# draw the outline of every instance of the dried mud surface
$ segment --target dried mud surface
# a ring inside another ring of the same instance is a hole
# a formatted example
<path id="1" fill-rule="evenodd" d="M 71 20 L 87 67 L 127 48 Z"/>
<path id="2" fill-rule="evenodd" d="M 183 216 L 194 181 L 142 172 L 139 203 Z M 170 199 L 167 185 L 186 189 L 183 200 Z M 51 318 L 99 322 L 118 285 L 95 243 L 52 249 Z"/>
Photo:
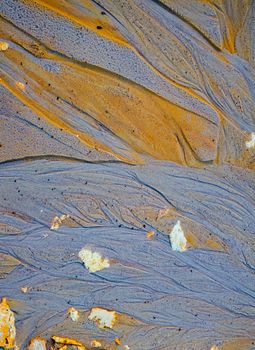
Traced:
<path id="1" fill-rule="evenodd" d="M 0 5 L 0 320 L 0 349 L 61 350 L 255 350 L 255 41 L 255 2 L 251 0 L 26 0 L 1 0 Z"/>

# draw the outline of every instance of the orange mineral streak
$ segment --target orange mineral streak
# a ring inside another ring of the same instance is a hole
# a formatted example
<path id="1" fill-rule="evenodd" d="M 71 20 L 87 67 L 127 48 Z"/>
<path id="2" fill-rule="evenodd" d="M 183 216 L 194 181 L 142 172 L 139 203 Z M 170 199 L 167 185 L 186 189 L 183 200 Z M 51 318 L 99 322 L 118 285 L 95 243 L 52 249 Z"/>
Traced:
<path id="1" fill-rule="evenodd" d="M 233 33 L 232 26 L 231 27 L 226 29 L 226 34 L 224 35 L 224 39 L 223 44 L 224 42 L 224 48 L 230 52 L 232 54 L 236 53 L 235 44 L 235 34 Z"/>
<path id="2" fill-rule="evenodd" d="M 141 53 L 138 49 L 133 46 L 128 45 L 129 49 L 133 51 L 144 63 L 146 65 L 157 75 L 178 89 L 185 91 L 185 92 L 198 100 L 208 106 L 216 112 L 217 114 L 222 112 L 209 98 L 201 96 L 195 89 L 188 87 L 183 84 L 176 81 L 169 76 L 163 73 L 158 69 L 151 64 Z M 213 55 L 226 64 L 230 63 L 227 58 L 223 53 L 219 52 L 211 47 L 209 45 L 207 48 L 211 53 Z M 140 33 L 140 40 L 145 41 L 148 46 L 151 43 L 147 40 L 146 36 Z M 225 118 L 235 125 L 237 125 L 229 117 L 228 115 L 223 114 L 224 118 Z M 163 26 L 158 27 L 159 32 L 162 30 Z M 132 25 L 130 29 L 132 31 Z"/>
<path id="3" fill-rule="evenodd" d="M 98 10 L 94 7 L 92 17 L 88 17 L 83 15 L 78 11 L 73 9 L 73 6 L 69 5 L 67 1 L 63 0 L 57 3 L 52 4 L 52 0 L 41 1 L 43 0 L 35 0 L 38 4 L 49 9 L 54 12 L 55 11 L 59 14 L 64 17 L 68 17 L 75 22 L 80 25 L 82 25 L 94 31 L 99 35 L 106 37 L 108 39 L 118 43 L 127 47 L 135 53 L 144 63 L 144 64 L 148 65 L 153 72 L 177 88 L 182 90 L 203 103 L 207 105 L 214 110 L 218 114 L 222 111 L 207 99 L 199 95 L 195 90 L 185 86 L 175 81 L 162 73 L 156 68 L 147 61 L 135 47 L 131 45 L 121 36 L 116 32 L 114 28 L 104 22 L 99 23 L 97 19 L 93 18 Z M 228 61 L 224 55 L 214 50 L 213 52 L 218 58 L 227 63 Z M 101 25 L 102 30 L 97 30 L 97 25 Z M 91 11 L 91 3 L 87 6 Z M 223 117 L 229 120 L 228 115 Z M 86 7 L 82 1 L 81 5 Z M 105 28 L 103 27 L 105 24 Z M 233 123 L 232 121 L 229 122 Z"/>
<path id="4" fill-rule="evenodd" d="M 61 65 L 61 75 L 47 72 L 19 52 L 13 50 L 9 57 L 15 62 L 23 62 L 22 70 L 30 77 L 29 90 L 35 93 L 37 98 L 30 98 L 29 94 L 21 94 L 18 89 L 14 88 L 8 76 L 2 79 L 2 85 L 4 86 L 36 113 L 58 128 L 72 135 L 90 147 L 115 156 L 119 160 L 135 164 L 143 163 L 143 155 L 148 155 L 156 159 L 169 160 L 182 164 L 186 164 L 198 166 L 204 166 L 198 150 L 203 149 L 211 154 L 210 159 L 214 158 L 213 154 L 216 148 L 217 126 L 211 123 L 205 119 L 174 104 L 138 85 L 109 72 L 85 64 L 81 66 L 72 62 L 63 63 L 61 58 L 54 57 Z M 72 126 L 62 119 L 63 112 L 61 108 L 65 104 L 61 101 L 66 101 L 80 111 L 87 111 L 82 115 L 92 126 L 97 121 L 103 125 L 126 144 L 130 148 L 121 156 L 118 151 L 96 139 L 92 136 Z M 47 104 L 51 107 L 46 109 L 40 102 L 41 98 L 48 99 Z M 36 86 L 33 81 L 39 82 L 42 87 L 43 91 Z M 57 102 L 55 96 L 59 96 L 61 100 Z M 47 86 L 49 81 L 54 89 Z M 83 97 L 86 90 L 86 98 Z M 87 112 L 93 118 L 89 118 Z"/>
<path id="5" fill-rule="evenodd" d="M 129 46 L 128 42 L 120 35 L 112 25 L 108 22 L 107 17 L 102 15 L 98 8 L 90 2 L 86 1 L 78 0 L 77 3 L 77 7 L 73 6 L 70 1 L 62 0 L 55 1 L 49 0 L 35 0 L 36 3 L 42 7 L 45 7 L 58 14 L 69 19 L 78 25 L 83 26 L 94 32 L 98 35 L 108 39 L 112 41 L 116 42 L 121 45 Z M 85 14 L 81 11 L 78 10 L 79 6 L 89 10 L 90 15 Z M 102 29 L 97 29 L 98 26 L 102 27 Z M 29 5 L 29 1 L 27 0 L 27 1 Z"/>
<path id="6" fill-rule="evenodd" d="M 236 42 L 237 37 L 244 27 L 248 12 L 250 11 L 253 3 L 252 0 L 234 1 L 229 3 L 226 1 L 222 1 L 208 0 L 204 2 L 208 2 L 214 10 L 217 15 L 220 26 L 221 32 L 223 39 L 223 44 L 221 49 L 225 49 L 232 54 L 237 53 Z M 244 47 L 241 49 L 245 51 Z M 242 54 L 246 54 L 243 51 Z"/>
<path id="7" fill-rule="evenodd" d="M 77 24 L 82 25 L 89 29 L 106 38 L 121 45 L 128 47 L 132 51 L 151 69 L 151 71 L 175 87 L 185 92 L 209 107 L 214 110 L 220 119 L 222 118 L 228 120 L 230 124 L 238 128 L 236 122 L 227 115 L 208 98 L 206 96 L 202 96 L 193 89 L 182 84 L 176 81 L 170 77 L 162 73 L 155 67 L 151 64 L 148 61 L 135 47 L 128 42 L 109 24 L 104 27 L 105 22 L 98 22 L 98 19 L 94 18 L 100 14 L 97 8 L 93 4 L 79 0 L 79 4 L 91 11 L 91 17 L 84 16 L 81 12 L 71 6 L 68 1 L 62 0 L 53 4 L 51 0 L 41 1 L 43 0 L 35 0 L 39 5 L 45 8 L 45 6 L 52 11 L 56 11 L 60 15 L 64 17 L 68 17 Z M 229 62 L 226 56 L 221 52 L 215 50 L 210 47 L 208 47 L 213 55 L 228 65 Z M 234 45 L 230 39 L 231 35 L 230 33 L 224 41 L 229 48 L 230 52 L 235 52 Z M 104 29 L 100 30 L 96 29 L 99 24 Z M 140 159 L 135 161 L 134 163 L 140 163 L 144 162 Z M 208 0 L 213 5 L 217 9 L 213 1 Z M 231 29 L 227 29 L 229 33 L 233 32 Z M 100 16 L 103 17 L 103 21 L 105 21 L 105 16 Z M 169 159 L 164 157 L 158 159 Z M 100 151 L 104 151 L 101 147 Z M 27 1 L 29 4 L 29 0 L 25 0 Z M 228 25 L 232 28 L 233 26 Z"/>
<path id="8" fill-rule="evenodd" d="M 16 334 L 15 321 L 14 314 L 11 310 L 6 298 L 2 298 L 2 300 L 0 304 L 0 347 L 5 348 L 3 349 L 7 350 L 15 348 L 16 350 L 15 337 L 16 339 Z"/>
<path id="9" fill-rule="evenodd" d="M 235 45 L 235 38 L 236 34 L 234 29 L 233 24 L 227 14 L 217 9 L 218 18 L 220 23 L 221 30 L 223 37 L 223 45 L 222 49 L 226 49 L 228 51 L 232 54 L 234 54 L 236 52 Z"/>
<path id="10" fill-rule="evenodd" d="M 1 78 L 0 83 L 7 89 L 16 97 L 21 101 L 28 106 L 37 113 L 40 117 L 44 118 L 49 122 L 58 128 L 62 129 L 66 132 L 75 137 L 78 137 L 80 141 L 87 145 L 89 147 L 106 153 L 113 154 L 112 150 L 110 148 L 95 140 L 90 136 L 86 134 L 77 131 L 77 130 L 61 120 L 61 119 L 49 111 L 44 108 L 39 104 L 32 99 L 26 96 L 19 94 L 17 90 L 13 88 L 13 86 L 6 81 Z M 120 160 L 126 162 L 131 163 L 133 162 L 126 158 L 119 155 L 115 154 L 116 158 Z M 139 156 L 135 163 L 143 163 Z"/>

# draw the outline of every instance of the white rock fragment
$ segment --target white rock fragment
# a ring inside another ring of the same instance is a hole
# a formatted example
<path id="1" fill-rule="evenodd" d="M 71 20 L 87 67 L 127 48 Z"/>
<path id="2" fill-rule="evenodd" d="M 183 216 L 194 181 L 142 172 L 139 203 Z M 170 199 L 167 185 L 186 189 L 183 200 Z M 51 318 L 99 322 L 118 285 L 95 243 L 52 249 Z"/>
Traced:
<path id="1" fill-rule="evenodd" d="M 96 322 L 99 328 L 103 329 L 104 328 L 113 328 L 117 320 L 117 314 L 115 311 L 111 311 L 100 308 L 92 308 L 89 317 L 88 315 L 88 319 Z"/>
<path id="2" fill-rule="evenodd" d="M 0 348 L 2 348 L 6 350 L 11 349 L 17 349 L 15 341 L 16 337 L 16 333 L 15 322 L 14 314 L 11 310 L 8 303 L 6 298 L 2 298 L 2 300 L 0 304 Z"/>
<path id="3" fill-rule="evenodd" d="M 37 337 L 33 339 L 32 339 L 30 343 L 30 344 L 27 349 L 30 350 L 46 350 L 46 342 L 45 340 L 38 337 Z"/>
<path id="4" fill-rule="evenodd" d="M 29 288 L 27 287 L 22 287 L 20 288 L 22 293 L 27 293 L 29 290 Z"/>
<path id="5" fill-rule="evenodd" d="M 101 254 L 97 252 L 93 252 L 89 249 L 85 247 L 83 248 L 82 248 L 78 255 L 81 260 L 89 271 L 90 272 L 96 272 L 104 269 L 110 267 L 110 264 L 108 258 L 102 257 L 102 255 Z"/>
<path id="6" fill-rule="evenodd" d="M 187 241 L 184 235 L 184 233 L 181 227 L 179 219 L 176 224 L 174 226 L 170 234 L 170 240 L 172 249 L 176 251 L 182 252 L 186 250 L 186 247 Z"/>
<path id="7" fill-rule="evenodd" d="M 255 147 L 255 133 L 252 133 L 251 136 L 251 140 L 250 141 L 246 141 L 246 146 L 247 148 L 251 148 Z"/>
<path id="8" fill-rule="evenodd" d="M 78 321 L 80 316 L 78 310 L 76 310 L 76 309 L 72 307 L 68 309 L 68 313 L 70 317 L 73 322 L 77 322 Z"/>
<path id="9" fill-rule="evenodd" d="M 55 230 L 59 229 L 59 228 L 64 221 L 70 217 L 71 216 L 67 215 L 63 214 L 64 215 L 59 216 L 61 217 L 55 216 L 53 219 L 51 223 L 51 230 Z"/>

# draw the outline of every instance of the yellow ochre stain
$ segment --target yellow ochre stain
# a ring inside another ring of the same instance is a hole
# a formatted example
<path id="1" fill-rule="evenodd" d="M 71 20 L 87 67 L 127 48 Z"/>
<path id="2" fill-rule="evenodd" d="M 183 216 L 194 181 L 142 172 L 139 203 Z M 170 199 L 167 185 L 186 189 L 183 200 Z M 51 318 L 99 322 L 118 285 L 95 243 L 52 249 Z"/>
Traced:
<path id="1" fill-rule="evenodd" d="M 52 336 L 52 338 L 56 343 L 66 345 L 72 345 L 77 346 L 79 350 L 86 350 L 86 347 L 80 342 L 74 339 L 66 337 L 60 336 Z"/>
<path id="2" fill-rule="evenodd" d="M 119 338 L 115 338 L 115 342 L 117 345 L 121 345 L 121 340 Z"/>
<path id="3" fill-rule="evenodd" d="M 146 235 L 147 238 L 153 238 L 151 237 L 155 236 L 155 231 L 149 231 Z"/>
<path id="4" fill-rule="evenodd" d="M 19 81 L 18 80 L 15 84 L 17 88 L 21 90 L 21 91 L 25 91 L 26 89 L 25 85 L 21 82 Z"/>
<path id="5" fill-rule="evenodd" d="M 13 311 L 11 310 L 6 298 L 2 298 L 2 300 L 0 304 L 0 347 L 2 347 L 6 350 L 16 348 L 16 334 L 15 319 Z"/>
<path id="6" fill-rule="evenodd" d="M 101 347 L 102 346 L 101 342 L 100 342 L 97 340 L 92 340 L 91 342 L 91 346 L 94 347 Z"/>
<path id="7" fill-rule="evenodd" d="M 1 41 L 0 42 L 0 51 L 5 51 L 9 48 L 9 44 L 7 42 Z"/>

